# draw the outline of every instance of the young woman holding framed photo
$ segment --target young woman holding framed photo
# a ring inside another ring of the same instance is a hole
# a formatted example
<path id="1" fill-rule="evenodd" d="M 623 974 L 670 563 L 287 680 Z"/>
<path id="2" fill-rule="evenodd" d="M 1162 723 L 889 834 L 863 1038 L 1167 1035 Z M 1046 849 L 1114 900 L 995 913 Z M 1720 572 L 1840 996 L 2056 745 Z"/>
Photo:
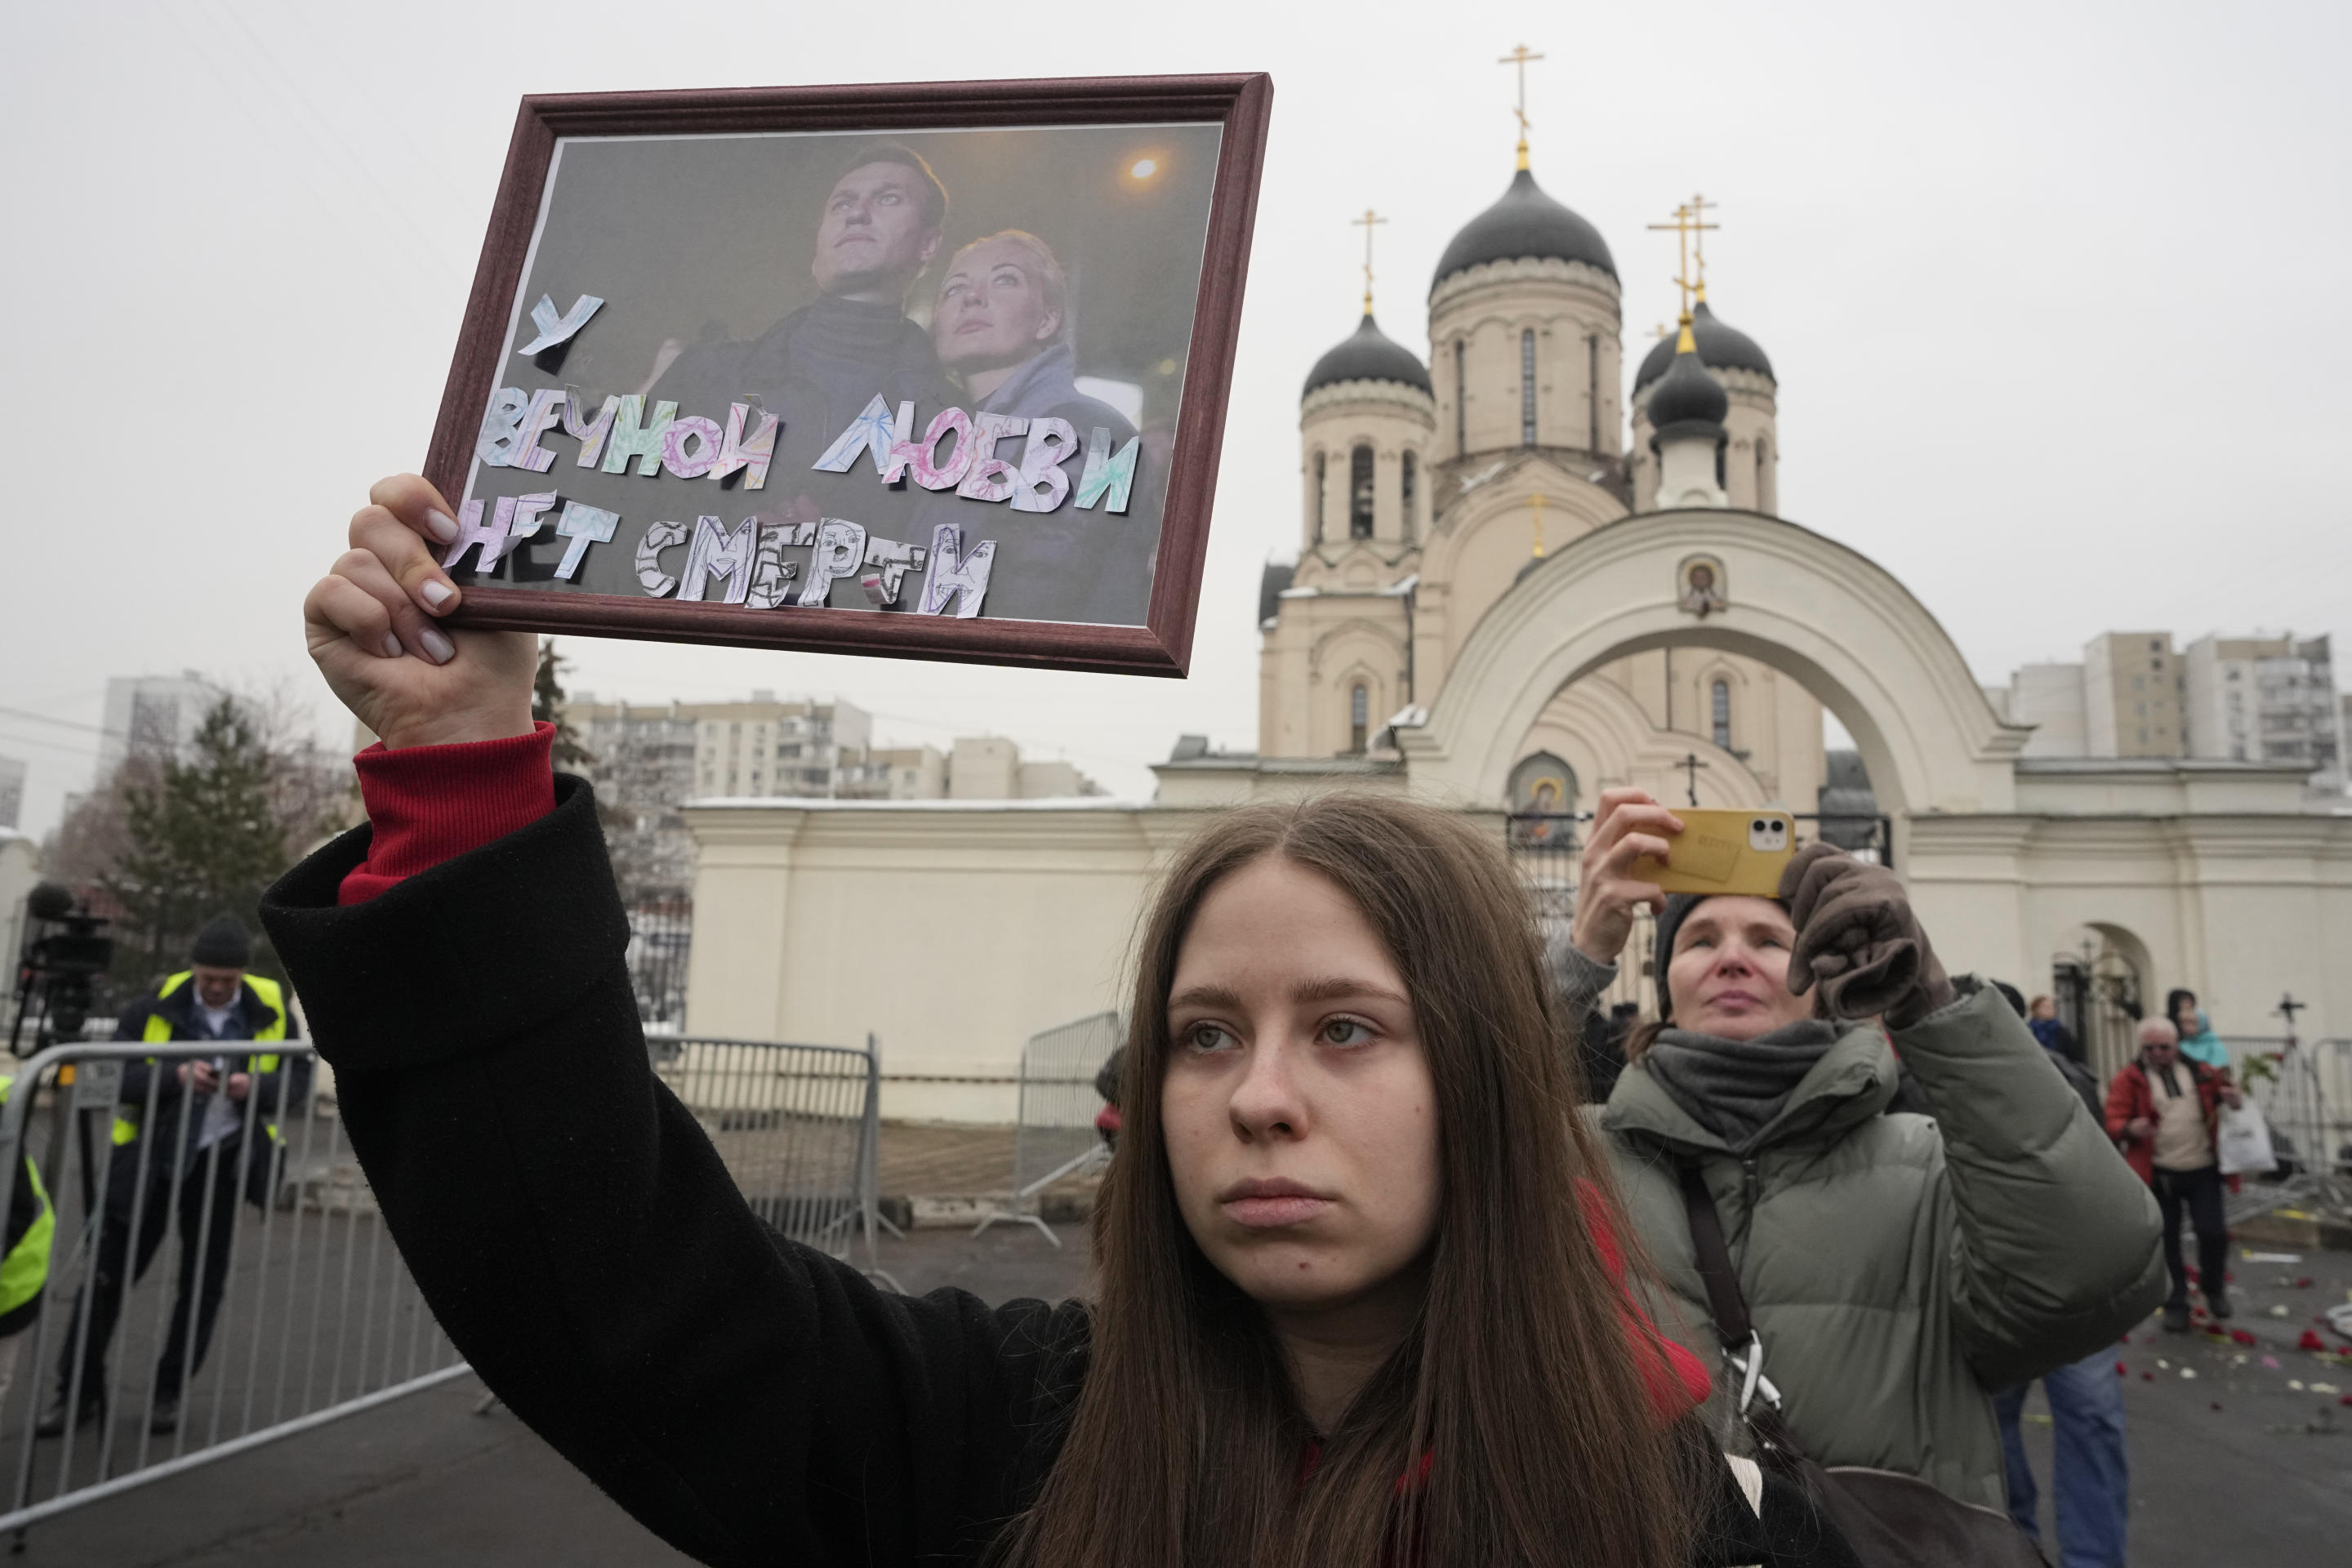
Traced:
<path id="1" fill-rule="evenodd" d="M 530 722 L 530 636 L 436 630 L 457 595 L 427 549 L 448 509 L 421 479 L 378 484 L 343 555 L 305 604 L 311 651 L 333 689 L 386 743 L 359 762 L 372 824 L 323 848 L 271 890 L 264 913 L 337 1074 L 346 1126 L 393 1233 L 441 1324 L 499 1396 L 646 1526 L 701 1561 L 1101 1565 L 1605 1563 L 1621 1568 L 1853 1562 L 1799 1492 L 1725 1462 L 1691 1418 L 1708 1380 L 1633 1304 L 1608 1164 L 1577 1115 L 1570 1036 L 1523 897 L 1498 849 L 1456 818 L 1402 803 L 1349 796 L 1220 816 L 1171 866 L 1140 935 L 1118 1152 L 1097 1207 L 1097 1298 L 992 1308 L 954 1289 L 909 1300 L 760 1225 L 695 1121 L 651 1075 L 622 956 L 627 935 L 585 784 L 550 774 L 547 731 Z"/>

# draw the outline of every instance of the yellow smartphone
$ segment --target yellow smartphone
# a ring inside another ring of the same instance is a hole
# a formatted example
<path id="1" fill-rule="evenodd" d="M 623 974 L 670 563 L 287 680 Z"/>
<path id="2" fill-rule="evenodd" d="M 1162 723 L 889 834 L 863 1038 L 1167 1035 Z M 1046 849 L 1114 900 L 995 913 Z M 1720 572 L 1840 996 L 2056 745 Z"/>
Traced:
<path id="1" fill-rule="evenodd" d="M 1773 899 L 1778 895 L 1781 876 L 1795 849 L 1794 824 L 1788 813 L 1768 810 L 1686 809 L 1672 808 L 1685 825 L 1682 832 L 1670 839 L 1671 865 L 1646 855 L 1637 858 L 1631 871 L 1634 879 L 1656 883 L 1667 892 L 1749 895 Z"/>

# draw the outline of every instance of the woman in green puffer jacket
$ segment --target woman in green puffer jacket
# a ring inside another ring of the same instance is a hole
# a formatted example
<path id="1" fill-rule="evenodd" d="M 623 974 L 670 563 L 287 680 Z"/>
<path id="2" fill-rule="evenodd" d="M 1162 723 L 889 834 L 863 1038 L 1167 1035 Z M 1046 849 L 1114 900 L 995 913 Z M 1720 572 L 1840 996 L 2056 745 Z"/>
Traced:
<path id="1" fill-rule="evenodd" d="M 1948 979 L 1893 872 L 1817 844 L 1791 863 L 1779 899 L 1667 896 L 1632 873 L 1643 853 L 1670 861 L 1679 818 L 1638 789 L 1606 792 L 1586 850 L 1574 924 L 1552 963 L 1576 1013 L 1612 982 L 1638 907 L 1657 910 L 1659 1021 L 1634 1031 L 1626 1068 L 1599 1111 L 1633 1219 L 1669 1294 L 1658 1320 L 1711 1363 L 1720 1358 L 1694 1251 L 1678 1169 L 1696 1161 L 1719 1215 L 1785 1421 L 1817 1461 L 1916 1475 L 1964 1502 L 2003 1508 L 2003 1461 L 1990 1393 L 2084 1357 L 2150 1313 L 2165 1292 L 2155 1204 L 2000 994 L 1970 976 Z M 1719 1376 L 1709 1414 L 1720 1439 L 1737 1449 L 1748 1436 L 1736 1411 L 1740 1378 Z M 1900 1056 L 1913 1094 L 1932 1114 L 1891 1113 Z"/>

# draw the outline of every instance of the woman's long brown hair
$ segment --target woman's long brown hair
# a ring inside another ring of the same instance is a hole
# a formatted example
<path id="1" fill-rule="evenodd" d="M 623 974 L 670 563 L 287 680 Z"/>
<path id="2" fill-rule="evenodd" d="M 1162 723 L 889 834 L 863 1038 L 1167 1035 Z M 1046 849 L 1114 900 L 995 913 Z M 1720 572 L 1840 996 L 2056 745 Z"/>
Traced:
<path id="1" fill-rule="evenodd" d="M 1122 1088 L 1120 1143 L 1094 1212 L 1099 1288 L 1089 1373 L 1042 1494 L 1004 1542 L 1022 1568 L 1491 1568 L 1575 1563 L 1675 1568 L 1685 1561 L 1688 1458 L 1654 1412 L 1628 1345 L 1621 1302 L 1575 1195 L 1580 1178 L 1595 1184 L 1633 1249 L 1605 1164 L 1580 1116 L 1570 1028 L 1545 969 L 1528 904 L 1500 848 L 1458 817 L 1390 797 L 1344 794 L 1225 813 L 1192 841 L 1167 874 L 1141 933 Z M 1159 1100 L 1171 1041 L 1166 1009 L 1180 948 L 1205 894 L 1224 876 L 1271 854 L 1326 875 L 1353 899 L 1387 945 L 1408 987 L 1436 1092 L 1444 1192 L 1422 1319 L 1328 1434 L 1313 1434 L 1300 1413 L 1278 1344 L 1257 1308 L 1206 1260 L 1181 1217 L 1168 1165 Z"/>

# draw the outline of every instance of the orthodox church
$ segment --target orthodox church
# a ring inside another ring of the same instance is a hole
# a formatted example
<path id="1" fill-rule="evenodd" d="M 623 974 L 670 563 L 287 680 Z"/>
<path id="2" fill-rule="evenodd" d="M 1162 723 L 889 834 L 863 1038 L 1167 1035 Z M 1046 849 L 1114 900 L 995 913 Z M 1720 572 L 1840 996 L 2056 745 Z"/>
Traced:
<path id="1" fill-rule="evenodd" d="M 1452 237 L 1430 282 L 1427 360 L 1384 332 L 1372 315 L 1369 272 L 1361 323 L 1315 363 L 1301 390 L 1301 529 L 1296 563 L 1268 565 L 1261 586 L 1260 765 L 1379 763 L 1392 723 L 1434 696 L 1474 626 L 1545 558 L 1581 535 L 1631 514 L 1703 505 L 1778 515 L 1777 377 L 1761 346 L 1712 312 L 1700 272 L 1677 332 L 1660 338 L 1641 361 L 1625 406 L 1620 277 L 1610 246 L 1593 225 L 1540 188 L 1521 143 L 1518 169 L 1500 198 Z M 1618 658 L 1560 689 L 1525 736 L 1509 793 L 1515 811 L 1572 812 L 1612 785 L 1634 784 L 1666 800 L 1814 811 L 1824 779 L 1822 706 L 1790 678 L 1748 657 L 1671 645 Z"/>

